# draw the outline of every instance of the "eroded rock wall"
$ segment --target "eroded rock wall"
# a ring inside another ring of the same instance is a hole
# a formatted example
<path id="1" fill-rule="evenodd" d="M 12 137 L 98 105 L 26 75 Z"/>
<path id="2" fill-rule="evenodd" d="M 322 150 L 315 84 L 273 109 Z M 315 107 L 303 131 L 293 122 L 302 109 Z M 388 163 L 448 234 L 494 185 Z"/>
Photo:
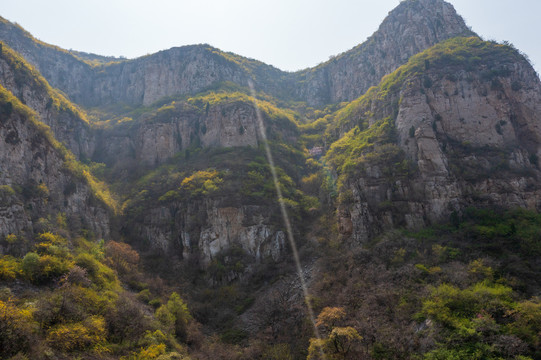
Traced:
<path id="1" fill-rule="evenodd" d="M 100 106 L 117 103 L 148 105 L 164 97 L 176 95 L 195 94 L 219 83 L 230 82 L 243 86 L 248 86 L 248 79 L 253 80 L 258 91 L 263 91 L 279 98 L 292 98 L 307 102 L 312 107 L 352 100 L 363 94 L 369 87 L 377 84 L 381 78 L 403 64 L 413 55 L 443 40 L 457 36 L 473 34 L 451 5 L 441 0 L 409 0 L 403 2 L 389 14 L 377 31 L 362 44 L 314 68 L 294 73 L 287 73 L 257 61 L 222 52 L 207 45 L 197 45 L 174 48 L 131 60 L 119 59 L 110 63 L 98 63 L 92 66 L 70 52 L 37 41 L 22 29 L 4 20 L 0 22 L 0 38 L 22 54 L 30 63 L 34 64 L 51 84 L 65 92 L 74 102 L 87 106 Z"/>
<path id="2" fill-rule="evenodd" d="M 164 114 L 158 112 L 155 116 L 139 121 L 133 125 L 120 126 L 114 129 L 103 131 L 99 136 L 99 143 L 95 159 L 113 165 L 117 164 L 120 166 L 135 162 L 147 166 L 155 166 L 163 163 L 181 151 L 193 147 L 209 148 L 255 146 L 259 144 L 259 131 L 257 124 L 255 109 L 252 104 L 244 102 L 232 102 L 213 105 L 203 109 L 185 103 L 177 104 L 174 109 Z"/>
<path id="3" fill-rule="evenodd" d="M 142 221 L 138 222 L 134 235 L 145 243 L 149 244 L 151 249 L 183 258 L 197 258 L 207 265 L 219 255 L 234 248 L 241 249 L 247 254 L 258 262 L 268 258 L 278 261 L 282 258 L 286 247 L 286 236 L 279 226 L 273 225 L 268 207 L 252 205 L 225 206 L 218 200 L 204 200 L 189 202 L 179 202 L 166 206 L 159 206 L 145 211 Z"/>

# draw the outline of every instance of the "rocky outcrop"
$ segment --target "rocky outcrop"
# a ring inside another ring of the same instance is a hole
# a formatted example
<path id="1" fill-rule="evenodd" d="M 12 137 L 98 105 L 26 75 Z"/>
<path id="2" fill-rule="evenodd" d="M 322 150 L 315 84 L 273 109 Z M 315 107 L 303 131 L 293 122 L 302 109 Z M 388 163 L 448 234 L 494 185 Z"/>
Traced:
<path id="1" fill-rule="evenodd" d="M 255 79 L 261 89 L 276 93 L 280 92 L 278 81 L 285 73 L 271 66 L 232 54 L 226 53 L 207 45 L 194 45 L 173 48 L 150 55 L 131 60 L 121 59 L 105 62 L 105 57 L 82 55 L 76 52 L 72 53 L 60 48 L 38 41 L 20 27 L 0 17 L 0 39 L 19 53 L 30 63 L 35 66 L 51 85 L 67 94 L 72 101 L 85 106 L 102 106 L 119 103 L 135 105 L 149 105 L 164 97 L 197 93 L 223 82 L 232 82 L 246 87 L 248 79 Z"/>
<path id="2" fill-rule="evenodd" d="M 93 93 L 83 95 L 78 101 L 82 101 L 86 104 L 92 103 L 96 105 L 111 102 L 123 102 L 148 105 L 166 96 L 197 93 L 218 82 L 231 81 L 245 86 L 247 76 L 240 67 L 233 62 L 228 61 L 212 48 L 200 45 L 170 49 L 145 57 L 104 67 L 102 74 L 94 80 Z"/>
<path id="3" fill-rule="evenodd" d="M 210 148 L 248 146 L 257 146 L 259 142 L 259 131 L 257 123 L 255 110 L 252 103 L 244 101 L 230 101 L 207 106 L 198 107 L 185 102 L 180 102 L 161 110 L 133 124 L 121 124 L 112 129 L 106 130 L 100 133 L 98 151 L 94 157 L 95 160 L 111 164 L 127 165 L 134 162 L 147 166 L 155 166 L 163 163 L 182 150 L 195 147 Z"/>
<path id="4" fill-rule="evenodd" d="M 29 33 L 18 25 L 11 23 L 5 19 L 0 17 L 0 38 L 3 43 L 7 45 L 20 54 L 43 75 L 52 86 L 60 89 L 74 99 L 80 96 L 85 86 L 91 85 L 88 80 L 93 78 L 94 71 L 91 65 L 81 60 L 67 51 L 56 46 L 44 43 L 36 39 Z"/>
<path id="5" fill-rule="evenodd" d="M 199 241 L 199 246 L 205 259 L 210 260 L 221 252 L 235 246 L 239 247 L 260 262 L 263 258 L 271 258 L 276 261 L 280 259 L 285 247 L 285 235 L 283 231 L 277 231 L 268 224 L 269 220 L 265 210 L 260 207 L 254 206 L 244 206 L 240 208 L 229 207 L 225 208 L 212 207 L 208 213 L 208 226 L 204 228 L 200 234 Z"/>
<path id="6" fill-rule="evenodd" d="M 175 48 L 129 61 L 119 59 L 106 63 L 100 58 L 91 65 L 88 56 L 77 56 L 63 49 L 38 41 L 21 28 L 0 17 L 0 39 L 19 53 L 30 63 L 35 66 L 53 87 L 60 89 L 69 96 L 72 101 L 87 106 L 107 105 L 113 103 L 123 103 L 148 105 L 165 96 L 197 93 L 218 82 L 231 81 L 246 86 L 247 74 L 235 61 L 229 60 L 218 50 L 206 45 L 198 45 Z"/>
<path id="7" fill-rule="evenodd" d="M 399 98 L 398 109 L 382 116 L 396 114 L 394 141 L 401 155 L 386 163 L 366 161 L 361 176 L 349 177 L 344 191 L 351 194 L 342 206 L 338 216 L 343 234 L 351 237 L 355 243 L 362 243 L 386 229 L 397 227 L 418 228 L 459 215 L 464 208 L 470 205 L 508 208 L 519 207 L 535 209 L 541 208 L 541 173 L 537 165 L 541 149 L 541 83 L 529 63 L 510 49 L 493 44 L 495 53 L 493 58 L 478 61 L 475 66 L 465 65 L 450 64 L 445 68 L 428 69 L 421 73 L 413 71 L 411 76 L 405 78 L 397 94 Z M 382 145 L 374 148 L 373 155 L 384 149 Z"/>
<path id="8" fill-rule="evenodd" d="M 51 142 L 51 138 L 43 131 L 48 131 L 36 120 L 32 120 L 32 111 L 0 86 L 1 95 L 0 104 L 1 111 L 0 120 L 0 182 L 1 186 L 0 219 L 0 237 L 11 233 L 31 235 L 36 232 L 48 231 L 50 224 L 54 224 L 58 215 L 64 216 L 71 230 L 77 233 L 83 229 L 89 230 L 97 237 L 107 238 L 109 234 L 109 211 L 94 195 L 89 185 L 82 179 L 76 176 L 68 167 L 63 155 Z"/>

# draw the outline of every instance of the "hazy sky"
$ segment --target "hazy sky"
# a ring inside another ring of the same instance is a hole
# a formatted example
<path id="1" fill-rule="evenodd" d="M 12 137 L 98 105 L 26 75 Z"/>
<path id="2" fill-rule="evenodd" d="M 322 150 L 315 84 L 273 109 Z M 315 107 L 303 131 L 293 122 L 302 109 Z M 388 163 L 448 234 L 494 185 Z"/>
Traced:
<path id="1" fill-rule="evenodd" d="M 40 40 L 68 49 L 132 58 L 176 46 L 204 43 L 273 65 L 283 70 L 293 71 L 315 65 L 362 42 L 375 31 L 388 12 L 399 4 L 398 0 L 152 0 L 0 0 L 0 15 L 13 22 L 18 23 Z M 507 40 L 529 56 L 539 72 L 541 68 L 541 45 L 538 38 L 541 33 L 541 0 L 448 0 L 465 19 L 467 24 L 475 31 L 486 39 Z"/>

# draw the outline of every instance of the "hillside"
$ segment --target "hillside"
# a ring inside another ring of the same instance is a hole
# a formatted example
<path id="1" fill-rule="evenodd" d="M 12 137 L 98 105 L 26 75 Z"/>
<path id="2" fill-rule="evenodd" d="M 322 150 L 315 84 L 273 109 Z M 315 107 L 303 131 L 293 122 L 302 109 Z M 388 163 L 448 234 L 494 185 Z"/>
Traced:
<path id="1" fill-rule="evenodd" d="M 39 41 L 21 28 L 0 17 L 0 358 L 19 359 L 494 359 L 533 360 L 541 357 L 541 218 L 541 81 L 529 62 L 512 44 L 480 40 L 444 0 L 408 0 L 400 2 L 367 41 L 314 68 L 292 73 L 206 45 L 181 46 L 136 59 L 120 59 L 62 49 Z"/>

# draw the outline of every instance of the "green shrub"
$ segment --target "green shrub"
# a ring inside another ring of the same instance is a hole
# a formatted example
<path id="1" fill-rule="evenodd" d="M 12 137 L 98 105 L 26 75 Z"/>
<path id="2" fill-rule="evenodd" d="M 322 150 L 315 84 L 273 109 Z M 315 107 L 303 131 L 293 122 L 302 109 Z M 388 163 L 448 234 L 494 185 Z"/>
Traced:
<path id="1" fill-rule="evenodd" d="M 106 333 L 105 326 L 105 322 L 103 318 L 99 316 L 91 316 L 83 322 L 59 325 L 51 329 L 47 332 L 47 341 L 50 346 L 61 351 L 66 352 L 78 351 L 87 349 L 105 342 L 105 337 Z"/>
<path id="2" fill-rule="evenodd" d="M 0 258 L 0 281 L 8 281 L 15 280 L 20 271 L 20 266 L 18 260 L 10 256 L 4 256 Z"/>
<path id="3" fill-rule="evenodd" d="M 21 269 L 26 278 L 32 281 L 33 280 L 39 277 L 40 271 L 40 258 L 38 254 L 33 252 L 29 252 L 23 257 L 21 265 Z"/>
<path id="4" fill-rule="evenodd" d="M 74 261 L 76 265 L 86 270 L 88 277 L 92 282 L 95 287 L 99 289 L 115 289 L 117 286 L 118 279 L 117 279 L 113 270 L 100 262 L 92 255 L 88 253 L 81 253 L 76 257 Z"/>
<path id="5" fill-rule="evenodd" d="M 16 354 L 20 352 L 27 353 L 35 337 L 34 330 L 36 326 L 32 318 L 32 313 L 28 310 L 19 308 L 10 302 L 0 301 L 0 358 L 4 359 L 8 359 Z"/>
<path id="6" fill-rule="evenodd" d="M 0 185 L 0 196 L 4 197 L 5 196 L 11 196 L 15 195 L 15 191 L 13 189 L 10 185 Z"/>

